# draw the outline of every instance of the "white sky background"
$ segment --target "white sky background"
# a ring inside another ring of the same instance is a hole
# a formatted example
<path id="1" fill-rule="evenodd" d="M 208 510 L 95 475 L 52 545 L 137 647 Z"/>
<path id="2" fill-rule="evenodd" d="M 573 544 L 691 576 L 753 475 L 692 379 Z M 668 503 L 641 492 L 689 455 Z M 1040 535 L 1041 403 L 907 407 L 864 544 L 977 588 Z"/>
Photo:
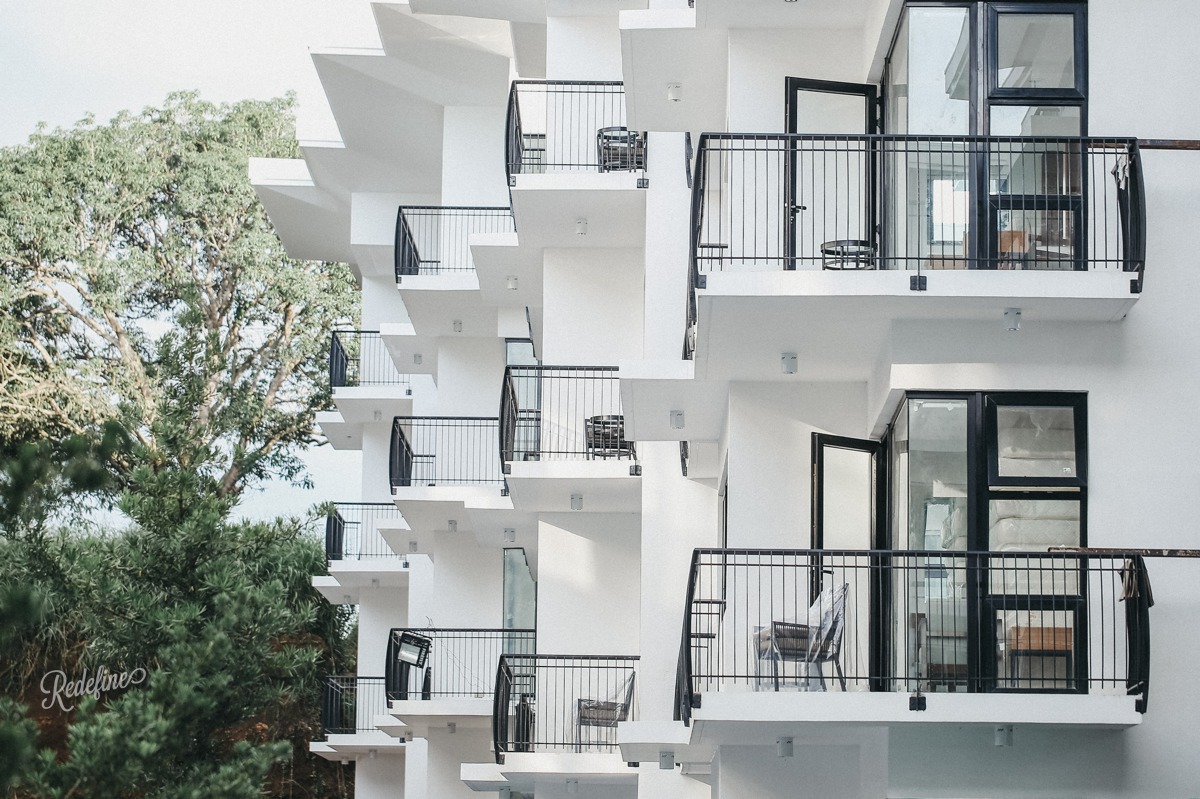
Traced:
<path id="1" fill-rule="evenodd" d="M 12 0 L 0 0 L 0 146 L 24 143 L 40 121 L 54 127 L 69 127 L 91 112 L 102 123 L 120 111 L 160 104 L 170 91 L 197 89 L 205 100 L 219 102 L 253 98 L 264 99 L 296 91 L 302 128 L 306 133 L 330 130 L 333 122 L 308 51 L 331 46 L 379 46 L 367 0 Z M 309 492 L 276 483 L 243 499 L 241 515 L 255 519 L 304 514 L 314 502 L 357 500 L 361 492 L 361 457 L 359 452 L 337 452 L 325 445 L 306 454 L 315 488 Z"/>

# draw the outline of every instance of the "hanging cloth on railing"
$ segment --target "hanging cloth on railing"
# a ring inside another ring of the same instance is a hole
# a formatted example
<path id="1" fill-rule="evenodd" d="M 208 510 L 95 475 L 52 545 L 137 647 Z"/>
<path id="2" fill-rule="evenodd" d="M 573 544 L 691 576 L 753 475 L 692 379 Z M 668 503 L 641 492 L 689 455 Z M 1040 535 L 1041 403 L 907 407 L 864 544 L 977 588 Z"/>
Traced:
<path id="1" fill-rule="evenodd" d="M 1126 559 L 1122 569 L 1122 593 L 1120 599 L 1125 602 L 1126 627 L 1128 635 L 1127 676 L 1127 694 L 1141 694 L 1135 705 L 1135 710 L 1145 714 L 1148 704 L 1150 660 L 1149 609 L 1154 602 L 1144 558 L 1140 555 L 1133 555 Z"/>

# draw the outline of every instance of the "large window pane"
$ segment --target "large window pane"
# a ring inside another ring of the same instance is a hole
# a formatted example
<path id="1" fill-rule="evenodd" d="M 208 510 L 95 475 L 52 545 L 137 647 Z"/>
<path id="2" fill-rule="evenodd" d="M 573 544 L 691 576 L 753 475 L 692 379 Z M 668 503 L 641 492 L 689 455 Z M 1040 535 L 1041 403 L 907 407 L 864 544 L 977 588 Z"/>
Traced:
<path id="1" fill-rule="evenodd" d="M 1076 477 L 1076 445 L 1074 408 L 1070 406 L 1001 406 L 997 407 L 997 427 L 998 475 L 1002 477 Z"/>
<path id="2" fill-rule="evenodd" d="M 1075 75 L 1074 15 L 1069 14 L 1042 14 L 1002 13 L 997 16 L 997 73 L 998 89 L 1076 89 Z"/>
<path id="3" fill-rule="evenodd" d="M 990 110 L 990 134 L 996 136 L 1072 137 L 1081 135 L 1081 110 L 1079 106 L 1039 105 L 991 105 Z"/>
<path id="4" fill-rule="evenodd" d="M 967 403 L 965 399 L 910 399 L 908 405 L 908 475 L 909 547 L 913 549 L 928 549 L 962 551 L 967 549 L 966 501 L 967 491 Z"/>
<path id="5" fill-rule="evenodd" d="M 904 31 L 905 39 L 897 43 L 897 52 L 893 55 L 892 96 L 891 112 L 896 116 L 889 121 L 892 132 L 947 135 L 968 133 L 970 128 L 970 92 L 971 56 L 969 14 L 965 8 L 916 8 L 908 8 Z M 906 74 L 895 74 L 907 66 Z"/>

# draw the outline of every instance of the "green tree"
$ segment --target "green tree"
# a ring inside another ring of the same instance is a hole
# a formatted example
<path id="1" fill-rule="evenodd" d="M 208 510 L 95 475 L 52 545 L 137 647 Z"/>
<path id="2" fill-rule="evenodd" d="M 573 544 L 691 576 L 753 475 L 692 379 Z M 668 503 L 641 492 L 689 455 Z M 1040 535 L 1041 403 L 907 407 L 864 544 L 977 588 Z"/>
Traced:
<path id="1" fill-rule="evenodd" d="M 292 157 L 298 154 L 290 99 L 211 105 L 190 94 L 174 94 L 160 107 L 118 116 L 105 126 L 86 120 L 71 129 L 35 133 L 26 145 L 0 149 L 0 300 L 10 312 L 0 321 L 0 451 L 35 438 L 63 439 L 92 430 L 98 419 L 118 419 L 141 447 L 141 462 L 157 469 L 175 465 L 213 474 L 218 494 L 232 497 L 262 478 L 302 479 L 298 450 L 315 442 L 313 416 L 329 398 L 321 364 L 330 329 L 355 313 L 355 282 L 345 265 L 297 261 L 286 255 L 246 177 L 249 157 Z M 126 479 L 134 461 L 115 463 L 117 477 Z"/>
<path id="2" fill-rule="evenodd" d="M 70 719 L 41 713 L 39 723 L 65 725 L 65 746 L 45 747 L 23 769 L 15 797 L 68 798 L 248 799 L 261 796 L 269 779 L 283 789 L 282 765 L 319 732 L 315 720 L 321 676 L 348 667 L 349 610 L 329 605 L 310 585 L 311 575 L 324 569 L 324 552 L 298 520 L 258 524 L 228 522 L 231 498 L 218 494 L 215 477 L 188 469 L 136 467 L 119 506 L 136 524 L 118 535 L 57 534 L 38 539 L 17 538 L 0 543 L 0 585 L 23 585 L 45 600 L 43 623 L 17 633 L 7 649 L 17 655 L 0 666 L 0 693 L 31 697 L 44 672 L 57 668 L 71 674 L 104 665 L 113 670 L 147 668 L 148 681 L 110 701 L 84 700 Z M 306 796 L 344 796 L 339 766 L 318 761 L 300 765 Z M 30 730 L 8 704 L 6 711 L 17 749 L 28 744 Z"/>

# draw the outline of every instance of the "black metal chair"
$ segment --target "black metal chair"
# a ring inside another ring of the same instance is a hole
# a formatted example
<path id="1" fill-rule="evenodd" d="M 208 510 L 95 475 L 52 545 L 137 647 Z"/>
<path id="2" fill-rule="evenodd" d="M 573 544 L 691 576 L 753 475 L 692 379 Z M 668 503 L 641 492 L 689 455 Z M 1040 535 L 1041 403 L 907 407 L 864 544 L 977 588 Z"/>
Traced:
<path id="1" fill-rule="evenodd" d="M 600 172 L 641 170 L 645 168 L 645 138 L 638 131 L 630 131 L 622 126 L 600 128 L 597 132 L 597 161 Z"/>
<path id="2" fill-rule="evenodd" d="M 635 458 L 636 454 L 633 443 L 624 439 L 623 415 L 599 415 L 585 419 L 585 436 L 586 454 L 588 459 L 605 458 Z"/>

